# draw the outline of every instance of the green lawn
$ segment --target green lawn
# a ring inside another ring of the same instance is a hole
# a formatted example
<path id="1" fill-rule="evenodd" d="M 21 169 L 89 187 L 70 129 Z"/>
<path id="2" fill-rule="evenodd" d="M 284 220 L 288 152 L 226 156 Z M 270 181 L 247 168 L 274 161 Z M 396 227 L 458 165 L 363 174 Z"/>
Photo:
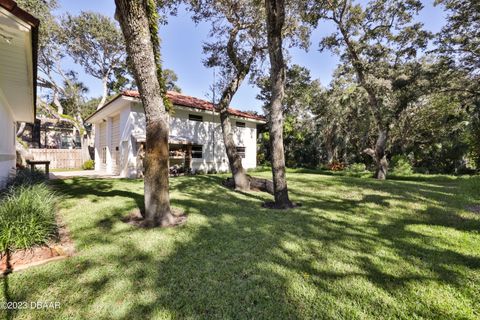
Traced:
<path id="1" fill-rule="evenodd" d="M 215 175 L 171 178 L 172 204 L 189 215 L 187 224 L 178 228 L 140 230 L 122 222 L 121 217 L 142 202 L 142 180 L 99 180 L 77 179 L 53 182 L 63 198 L 60 213 L 68 225 L 78 253 L 69 259 L 11 274 L 3 286 L 13 301 L 60 301 L 61 309 L 15 311 L 8 316 L 23 319 L 260 319 L 476 319 L 480 318 L 480 214 L 466 211 L 465 206 L 480 203 L 480 178 L 434 176 L 378 181 L 372 179 L 292 172 L 288 174 L 291 198 L 304 206 L 285 211 L 263 209 L 260 204 L 272 197 L 263 193 L 241 194 L 220 187 L 222 176 Z M 268 171 L 256 175 L 269 177 Z"/>

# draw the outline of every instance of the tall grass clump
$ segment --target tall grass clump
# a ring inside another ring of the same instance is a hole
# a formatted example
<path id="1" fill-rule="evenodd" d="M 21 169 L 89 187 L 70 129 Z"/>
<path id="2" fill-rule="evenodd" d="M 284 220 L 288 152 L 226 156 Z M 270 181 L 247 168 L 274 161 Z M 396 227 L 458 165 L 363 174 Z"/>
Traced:
<path id="1" fill-rule="evenodd" d="M 3 196 L 0 200 L 0 252 L 6 252 L 6 250 L 25 249 L 37 245 L 44 244 L 55 235 L 57 229 L 55 216 L 56 198 L 55 194 L 44 184 L 38 184 L 30 185 L 26 184 L 10 188 Z"/>
<path id="2" fill-rule="evenodd" d="M 7 185 L 10 187 L 15 187 L 25 185 L 32 185 L 42 183 L 48 180 L 46 174 L 42 171 L 35 169 L 32 172 L 30 169 L 26 168 L 21 168 L 23 169 L 17 169 L 15 177 L 10 180 Z"/>

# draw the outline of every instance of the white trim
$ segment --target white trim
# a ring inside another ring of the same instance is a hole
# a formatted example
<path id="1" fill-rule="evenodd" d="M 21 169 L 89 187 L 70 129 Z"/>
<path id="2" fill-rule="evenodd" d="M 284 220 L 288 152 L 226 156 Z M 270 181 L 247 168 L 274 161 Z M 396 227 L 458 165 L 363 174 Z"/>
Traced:
<path id="1" fill-rule="evenodd" d="M 10 27 L 15 28 L 23 32 L 29 32 L 32 28 L 28 23 L 17 17 L 9 11 L 5 9 L 2 7 L 0 7 L 0 14 L 2 14 L 6 19 L 10 19 L 14 22 L 9 24 L 4 24 Z"/>

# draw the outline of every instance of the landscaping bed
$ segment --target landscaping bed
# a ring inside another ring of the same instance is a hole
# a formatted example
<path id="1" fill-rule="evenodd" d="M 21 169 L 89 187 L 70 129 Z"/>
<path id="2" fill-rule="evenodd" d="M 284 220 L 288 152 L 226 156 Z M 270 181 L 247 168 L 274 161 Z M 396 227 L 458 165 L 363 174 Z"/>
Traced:
<path id="1" fill-rule="evenodd" d="M 39 246 L 35 246 L 27 249 L 19 249 L 8 253 L 10 254 L 2 253 L 0 261 L 0 276 L 10 272 L 23 270 L 27 268 L 62 259 L 73 255 L 75 251 L 73 242 L 70 238 L 66 226 L 61 223 L 57 220 L 59 225 L 57 238 L 47 244 Z"/>

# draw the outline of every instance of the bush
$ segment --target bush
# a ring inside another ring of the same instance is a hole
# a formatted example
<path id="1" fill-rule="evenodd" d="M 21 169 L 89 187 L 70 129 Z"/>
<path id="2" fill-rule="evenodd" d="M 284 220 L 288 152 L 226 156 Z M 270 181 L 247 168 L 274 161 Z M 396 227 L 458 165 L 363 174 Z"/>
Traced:
<path id="1" fill-rule="evenodd" d="M 42 183 L 48 180 L 46 174 L 42 171 L 35 169 L 31 171 L 27 168 L 18 168 L 14 177 L 8 181 L 7 186 L 10 187 L 14 187 L 26 185 L 32 185 Z"/>
<path id="2" fill-rule="evenodd" d="M 411 164 L 407 157 L 402 155 L 397 155 L 392 157 L 391 161 L 392 173 L 398 175 L 410 175 L 413 173 L 413 169 Z"/>
<path id="3" fill-rule="evenodd" d="M 83 163 L 82 168 L 84 170 L 94 170 L 95 166 L 95 164 L 94 160 L 88 160 Z"/>
<path id="4" fill-rule="evenodd" d="M 18 249 L 25 249 L 37 245 L 46 243 L 56 232 L 55 207 L 56 201 L 56 197 L 53 192 L 49 190 L 45 184 L 38 184 L 34 185 L 23 185 L 10 188 L 9 190 L 0 201 L 0 252 L 5 252 L 7 248 L 11 250 Z"/>
<path id="5" fill-rule="evenodd" d="M 364 175 L 365 173 L 369 173 L 369 171 L 367 171 L 366 165 L 363 163 L 354 163 L 350 165 L 349 165 L 345 170 L 346 175 L 351 176 L 355 176 L 360 177 Z"/>
<path id="6" fill-rule="evenodd" d="M 337 161 L 333 161 L 333 162 L 327 165 L 328 170 L 335 171 L 341 171 L 345 169 L 345 165 L 344 164 Z"/>
<path id="7" fill-rule="evenodd" d="M 363 163 L 354 163 L 350 165 L 349 165 L 346 170 L 349 172 L 356 173 L 362 173 L 366 171 L 366 165 Z"/>

